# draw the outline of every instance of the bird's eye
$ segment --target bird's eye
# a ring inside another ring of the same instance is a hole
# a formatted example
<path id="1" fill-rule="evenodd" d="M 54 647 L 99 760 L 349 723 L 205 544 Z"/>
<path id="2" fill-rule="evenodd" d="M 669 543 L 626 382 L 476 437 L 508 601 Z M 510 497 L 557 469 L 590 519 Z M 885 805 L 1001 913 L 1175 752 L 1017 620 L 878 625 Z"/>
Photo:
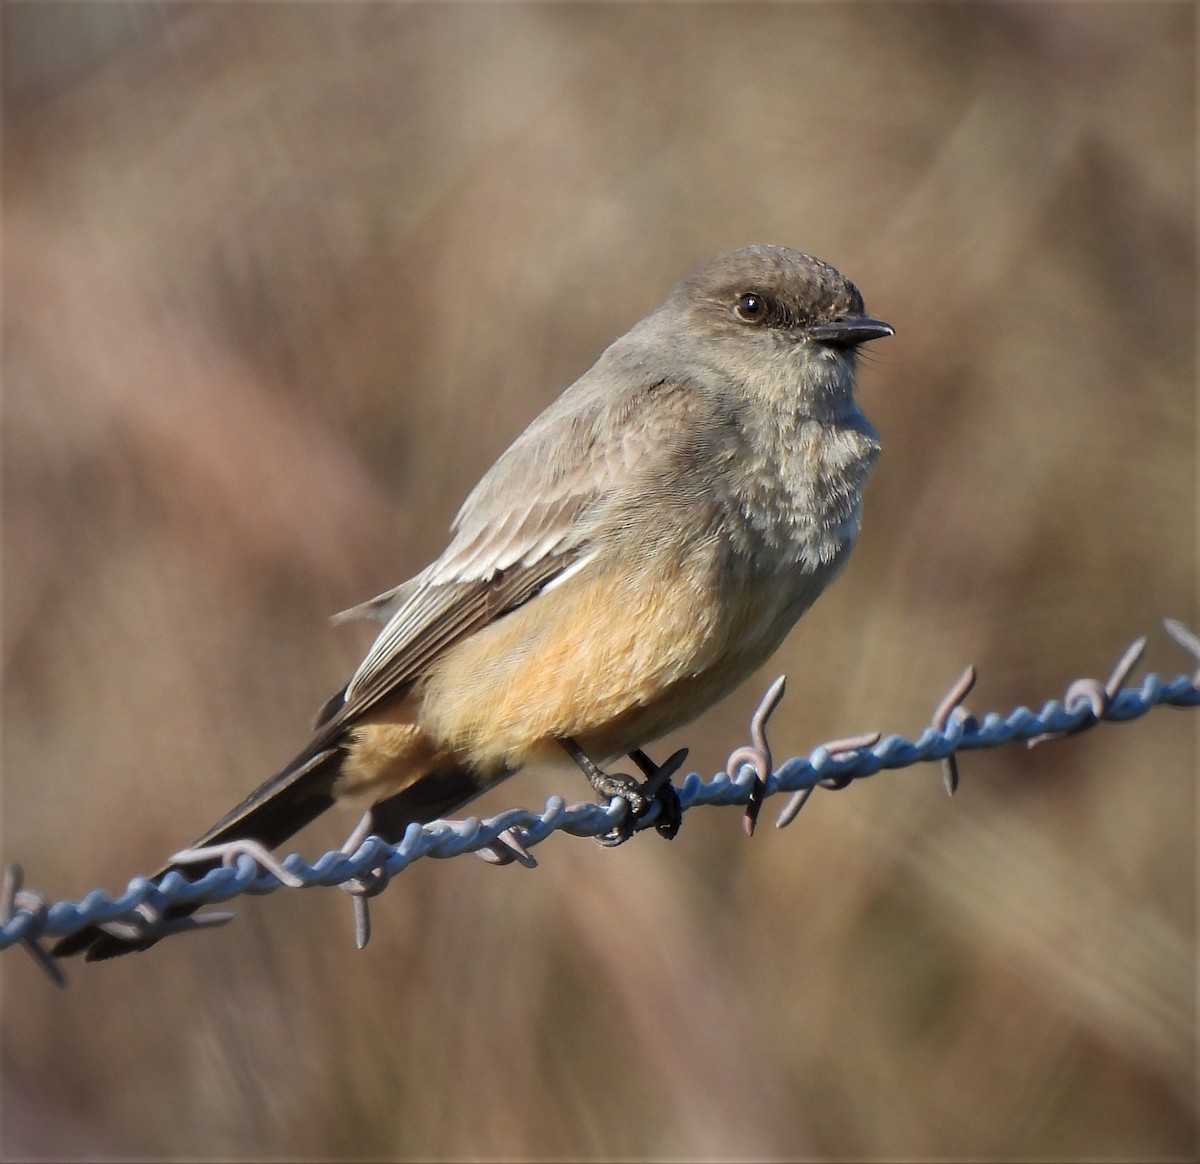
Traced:
<path id="1" fill-rule="evenodd" d="M 762 296 L 752 293 L 745 293 L 740 296 L 734 308 L 734 312 L 739 319 L 748 323 L 762 323 L 767 317 L 767 303 Z"/>

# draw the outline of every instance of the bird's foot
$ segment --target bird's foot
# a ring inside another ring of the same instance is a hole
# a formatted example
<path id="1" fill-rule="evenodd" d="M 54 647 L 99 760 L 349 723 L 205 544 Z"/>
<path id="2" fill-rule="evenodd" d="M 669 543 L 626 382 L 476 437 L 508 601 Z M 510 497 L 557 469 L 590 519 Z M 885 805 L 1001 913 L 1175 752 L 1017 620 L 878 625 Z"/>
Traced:
<path id="1" fill-rule="evenodd" d="M 678 795 L 669 779 L 682 765 L 688 753 L 686 748 L 678 750 L 661 765 L 657 765 L 642 750 L 635 750 L 629 754 L 646 778 L 642 783 L 630 774 L 605 772 L 583 752 L 573 740 L 565 739 L 560 743 L 583 772 L 597 793 L 608 800 L 618 798 L 626 802 L 628 809 L 618 825 L 611 831 L 596 838 L 603 846 L 612 847 L 623 843 L 633 835 L 637 821 L 657 804 L 659 808 L 659 818 L 655 823 L 656 830 L 669 840 L 677 834 L 682 819 L 682 810 Z"/>

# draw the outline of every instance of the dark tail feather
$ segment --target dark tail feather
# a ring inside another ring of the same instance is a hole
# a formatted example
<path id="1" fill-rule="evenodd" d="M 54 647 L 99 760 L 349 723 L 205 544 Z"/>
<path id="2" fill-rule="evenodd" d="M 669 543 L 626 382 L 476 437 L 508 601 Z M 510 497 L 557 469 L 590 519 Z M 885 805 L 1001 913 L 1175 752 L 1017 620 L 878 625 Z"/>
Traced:
<path id="1" fill-rule="evenodd" d="M 196 841 L 192 847 L 201 847 L 241 839 L 252 839 L 272 850 L 310 823 L 334 804 L 333 785 L 340 769 L 343 753 L 336 746 L 313 754 L 304 753 L 279 773 L 269 779 Z M 109 934 L 97 927 L 90 927 L 61 939 L 51 952 L 60 958 L 85 951 L 88 961 L 105 959 L 151 947 L 157 939 L 127 940 Z M 156 882 L 173 869 L 192 880 L 219 864 L 215 860 L 211 864 L 166 865 L 151 878 Z M 187 904 L 169 909 L 167 919 L 186 917 L 201 907 L 196 904 Z"/>
<path id="2" fill-rule="evenodd" d="M 406 789 L 374 805 L 372 809 L 372 832 L 389 843 L 397 843 L 402 839 L 408 826 L 413 823 L 423 824 L 451 814 L 479 795 L 484 789 L 478 778 L 460 768 L 448 771 L 428 773 Z"/>
<path id="3" fill-rule="evenodd" d="M 344 755 L 337 747 L 311 754 L 306 753 L 258 788 L 192 845 L 197 848 L 239 839 L 252 839 L 274 849 L 334 805 L 333 787 Z M 452 813 L 483 791 L 478 779 L 462 770 L 426 774 L 408 788 L 373 806 L 373 833 L 390 842 L 400 841 L 409 823 L 426 823 Z M 61 939 L 51 952 L 60 958 L 85 951 L 87 961 L 103 960 L 149 948 L 160 939 L 125 940 L 96 927 L 90 927 Z M 172 869 L 193 880 L 217 864 L 166 865 L 152 879 L 159 882 Z M 201 907 L 197 904 L 182 904 L 167 911 L 167 920 L 189 916 Z"/>
<path id="4" fill-rule="evenodd" d="M 304 753 L 287 767 L 254 790 L 247 798 L 228 813 L 190 847 L 197 848 L 243 839 L 255 840 L 269 849 L 275 849 L 334 805 L 333 787 L 340 770 L 344 753 L 341 748 L 331 747 L 313 754 Z M 192 869 L 205 869 L 204 865 L 188 865 Z"/>

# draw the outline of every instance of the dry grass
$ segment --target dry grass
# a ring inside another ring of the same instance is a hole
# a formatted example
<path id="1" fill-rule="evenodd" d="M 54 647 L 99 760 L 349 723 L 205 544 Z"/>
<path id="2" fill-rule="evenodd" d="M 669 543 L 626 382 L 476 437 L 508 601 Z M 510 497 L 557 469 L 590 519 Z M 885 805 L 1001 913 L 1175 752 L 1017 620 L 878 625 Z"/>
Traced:
<path id="1" fill-rule="evenodd" d="M 1078 672 L 1103 673 L 1132 635 L 1151 630 L 1151 666 L 1172 674 L 1184 661 L 1157 625 L 1165 613 L 1195 624 L 1195 11 L 1187 4 L 644 6 L 5 5 L 4 9 L 4 853 L 54 896 L 120 885 L 205 827 L 302 741 L 310 714 L 353 664 L 363 641 L 324 618 L 424 566 L 470 484 L 531 417 L 694 264 L 732 246 L 767 240 L 810 250 L 849 273 L 898 335 L 873 350 L 860 398 L 886 440 L 855 559 L 762 676 L 686 734 L 698 768 L 719 767 L 769 676 L 786 669 L 791 686 L 772 741 L 781 757 L 851 730 L 916 730 L 967 659 L 981 666 L 977 709 L 1051 698 Z M 4 959 L 4 1155 L 44 1158 L 1161 1158 L 1195 1151 L 1195 717 L 1166 713 L 1066 743 L 970 758 L 958 799 L 946 801 L 935 769 L 880 778 L 813 803 L 791 832 L 743 839 L 735 810 L 695 812 L 671 846 L 647 836 L 614 853 L 559 837 L 533 874 L 465 860 L 414 868 L 375 904 L 375 943 L 356 955 L 339 895 L 281 895 L 242 906 L 236 925 L 115 964 L 75 968 L 71 990 L 55 995 L 17 955 Z M 528 773 L 482 805 L 537 804 L 565 778 Z M 319 853 L 344 820 L 304 844 Z"/>

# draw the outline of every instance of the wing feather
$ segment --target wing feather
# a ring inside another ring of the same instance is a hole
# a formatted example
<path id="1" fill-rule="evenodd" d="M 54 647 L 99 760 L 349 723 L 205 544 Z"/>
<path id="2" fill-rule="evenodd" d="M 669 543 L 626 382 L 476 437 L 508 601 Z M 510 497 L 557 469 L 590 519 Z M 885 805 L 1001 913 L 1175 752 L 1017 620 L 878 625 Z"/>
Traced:
<path id="1" fill-rule="evenodd" d="M 681 416 L 696 404 L 693 386 L 654 377 L 641 368 L 623 393 L 613 394 L 611 381 L 597 377 L 605 358 L 540 415 L 497 461 L 468 497 L 453 522 L 453 538 L 440 558 L 414 579 L 346 613 L 388 620 L 347 686 L 340 708 L 331 700 L 318 740 L 331 739 L 358 715 L 418 679 L 443 650 L 523 604 L 568 571 L 580 570 L 597 551 L 604 528 L 625 523 L 608 512 L 615 498 L 628 497 L 663 470 L 667 451 L 687 438 Z M 654 424 L 630 427 L 630 414 L 640 410 L 650 392 L 657 395 Z"/>
<path id="2" fill-rule="evenodd" d="M 576 561 L 578 554 L 544 556 L 533 564 L 498 573 L 490 579 L 451 583 L 428 583 L 418 588 L 385 626 L 344 691 L 344 702 L 322 726 L 322 736 L 334 736 L 346 723 L 419 678 L 437 656 L 454 643 L 485 626 L 525 602 Z"/>

